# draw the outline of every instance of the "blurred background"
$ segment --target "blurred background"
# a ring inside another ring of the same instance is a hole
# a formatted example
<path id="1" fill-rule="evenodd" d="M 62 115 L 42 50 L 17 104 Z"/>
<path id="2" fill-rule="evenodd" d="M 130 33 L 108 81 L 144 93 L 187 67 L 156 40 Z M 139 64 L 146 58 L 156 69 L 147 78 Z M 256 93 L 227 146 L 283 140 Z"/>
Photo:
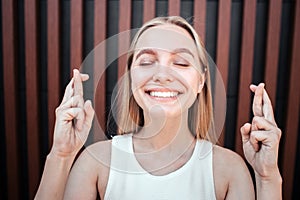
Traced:
<path id="1" fill-rule="evenodd" d="M 273 104 L 276 120 L 283 133 L 280 145 L 279 160 L 278 164 L 283 178 L 283 191 L 284 199 L 300 199 L 300 193 L 300 130 L 299 108 L 300 88 L 300 0 L 158 0 L 19 0 L 1 0 L 0 10 L 1 14 L 0 27 L 0 188 L 0 199 L 33 199 L 39 183 L 45 160 L 51 146 L 55 118 L 54 113 L 62 98 L 65 86 L 69 82 L 72 70 L 80 67 L 85 57 L 101 42 L 117 33 L 139 27 L 146 21 L 156 16 L 180 15 L 189 21 L 196 29 L 210 55 L 216 63 L 225 83 L 227 98 L 227 109 L 225 125 L 218 144 L 233 150 L 242 155 L 239 127 L 244 123 L 251 120 L 251 97 L 249 85 L 253 83 L 265 82 Z M 96 91 L 94 101 L 98 121 L 103 130 L 107 130 L 105 123 L 110 106 L 112 92 L 125 67 L 125 56 L 109 64 L 97 85 L 89 85 Z M 100 59 L 92 64 L 91 70 L 95 72 L 106 65 L 107 56 L 113 54 L 118 55 L 118 49 L 129 47 L 130 39 L 129 35 L 127 39 L 117 41 L 114 48 L 106 47 Z M 97 134 L 94 126 L 87 143 L 105 139 L 104 135 Z"/>

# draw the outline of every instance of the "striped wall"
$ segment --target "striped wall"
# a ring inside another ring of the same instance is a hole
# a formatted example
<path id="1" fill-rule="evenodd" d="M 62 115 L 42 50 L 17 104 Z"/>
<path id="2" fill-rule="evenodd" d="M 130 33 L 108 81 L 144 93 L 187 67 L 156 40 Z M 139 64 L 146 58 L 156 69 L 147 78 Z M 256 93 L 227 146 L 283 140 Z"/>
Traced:
<path id="1" fill-rule="evenodd" d="M 146 21 L 156 16 L 179 15 L 191 22 L 201 37 L 209 53 L 216 63 L 225 83 L 227 98 L 226 122 L 220 140 L 220 144 L 237 152 L 242 155 L 241 140 L 238 127 L 251 119 L 251 95 L 248 87 L 250 83 L 265 82 L 274 106 L 276 121 L 283 132 L 280 148 L 279 166 L 283 177 L 283 189 L 284 199 L 300 199 L 300 145 L 299 128 L 300 66 L 300 0 L 198 0 L 95 0 L 2 0 L 0 7 L 1 16 L 0 37 L 0 156 L 0 199 L 32 199 L 37 189 L 43 168 L 44 161 L 51 145 L 55 118 L 54 112 L 61 99 L 66 85 L 74 68 L 79 68 L 86 57 L 95 46 L 107 38 L 120 32 L 139 27 Z M 124 72 L 125 56 L 111 63 L 97 85 L 91 85 L 97 91 L 94 103 L 99 123 L 104 129 L 113 89 Z M 107 47 L 99 59 L 95 59 L 92 69 L 93 73 L 99 73 L 99 66 L 105 66 L 108 53 L 119 54 Z M 128 47 L 130 40 L 130 36 L 115 43 L 119 50 Z M 96 134 L 94 126 L 89 141 L 99 140 L 103 138 Z"/>

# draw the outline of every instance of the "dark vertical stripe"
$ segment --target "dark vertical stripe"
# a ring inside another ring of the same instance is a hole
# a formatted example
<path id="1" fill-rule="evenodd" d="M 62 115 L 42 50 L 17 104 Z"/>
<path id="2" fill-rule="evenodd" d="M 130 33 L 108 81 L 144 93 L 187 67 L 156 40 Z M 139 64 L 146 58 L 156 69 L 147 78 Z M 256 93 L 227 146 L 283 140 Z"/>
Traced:
<path id="1" fill-rule="evenodd" d="M 242 9 L 243 11 L 243 2 L 233 1 L 232 4 L 231 19 L 230 42 L 229 66 L 228 73 L 227 96 L 227 107 L 225 129 L 225 133 L 224 143 L 225 147 L 230 148 L 228 149 L 234 150 L 235 144 L 236 125 L 237 109 L 239 78 L 240 73 L 241 39 L 243 14 Z"/>
<path id="2" fill-rule="evenodd" d="M 106 80 L 106 106 L 108 111 L 109 111 L 111 107 L 112 93 L 116 83 L 117 83 L 118 79 L 118 60 L 113 59 L 117 58 L 118 52 L 118 41 L 119 40 L 115 39 L 110 41 L 110 43 L 107 43 L 106 50 L 106 67 L 107 65 L 106 73 L 106 77 L 108 77 Z M 108 23 L 106 24 L 107 28 L 107 37 L 110 37 L 116 34 L 118 34 L 119 30 L 119 18 L 120 12 L 119 14 L 120 2 L 118 1 L 107 1 L 107 21 Z M 111 122 L 112 123 L 108 124 L 107 130 L 107 134 L 110 138 L 110 135 L 115 135 L 116 133 L 117 127 L 115 123 Z M 112 58 L 113 62 L 111 64 Z"/>
<path id="3" fill-rule="evenodd" d="M 60 14 L 59 18 L 60 28 L 60 38 L 59 42 L 60 48 L 60 100 L 61 99 L 64 93 L 66 85 L 67 85 L 70 80 L 70 76 L 72 76 L 72 72 L 71 59 L 70 60 L 71 54 L 71 1 L 70 1 L 62 0 L 64 1 L 60 1 Z"/>
<path id="4" fill-rule="evenodd" d="M 0 71 L 0 128 L 0 164 L 0 178 L 1 176 L 0 183 L 0 199 L 6 199 L 8 198 L 7 193 L 7 163 L 6 150 L 5 129 L 5 115 L 4 108 L 5 110 L 4 103 L 4 76 L 3 72 L 4 68 L 3 63 L 3 35 L 2 20 L 0 20 Z M 0 16 L 4 16 L 2 14 L 2 3 L 0 3 Z"/>
<path id="5" fill-rule="evenodd" d="M 132 8 L 131 17 L 131 29 L 136 29 L 141 27 L 143 23 L 143 12 L 144 2 L 142 1 L 132 1 L 132 6 L 131 10 Z M 131 39 L 134 35 L 135 34 L 131 34 Z"/>
<path id="6" fill-rule="evenodd" d="M 209 54 L 214 61 L 215 61 L 216 55 L 216 48 L 217 32 L 218 14 L 218 2 L 214 1 L 207 1 L 207 6 L 206 25 L 205 29 L 206 29 L 205 37 L 206 45 L 206 49 Z"/>
<path id="7" fill-rule="evenodd" d="M 194 7 L 193 1 L 189 1 L 191 0 L 187 1 L 180 1 L 180 16 L 184 18 L 186 20 L 191 24 L 193 24 L 193 19 L 194 19 L 193 15 Z"/>
<path id="8" fill-rule="evenodd" d="M 157 17 L 166 16 L 168 16 L 168 0 L 157 0 L 156 2 L 155 9 L 156 9 L 155 13 Z"/>
<path id="9" fill-rule="evenodd" d="M 254 63 L 252 67 L 252 71 L 253 75 L 252 80 L 254 84 L 259 84 L 259 83 L 264 81 L 265 66 L 266 54 L 266 43 L 267 33 L 268 13 L 268 2 L 265 0 L 263 1 L 259 1 L 257 2 L 256 21 L 255 36 L 254 45 Z"/>

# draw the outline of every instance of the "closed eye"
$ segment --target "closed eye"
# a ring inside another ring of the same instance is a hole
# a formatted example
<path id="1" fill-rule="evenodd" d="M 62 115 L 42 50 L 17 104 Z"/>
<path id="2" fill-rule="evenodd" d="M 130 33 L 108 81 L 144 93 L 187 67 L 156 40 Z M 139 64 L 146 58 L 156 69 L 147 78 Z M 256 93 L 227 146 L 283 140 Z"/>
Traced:
<path id="1" fill-rule="evenodd" d="M 187 67 L 191 65 L 189 61 L 181 56 L 177 55 L 175 57 L 174 55 L 173 61 L 173 65 L 183 67 Z"/>
<path id="2" fill-rule="evenodd" d="M 155 61 L 151 60 L 143 60 L 138 64 L 141 66 L 147 66 L 152 65 L 156 62 Z"/>

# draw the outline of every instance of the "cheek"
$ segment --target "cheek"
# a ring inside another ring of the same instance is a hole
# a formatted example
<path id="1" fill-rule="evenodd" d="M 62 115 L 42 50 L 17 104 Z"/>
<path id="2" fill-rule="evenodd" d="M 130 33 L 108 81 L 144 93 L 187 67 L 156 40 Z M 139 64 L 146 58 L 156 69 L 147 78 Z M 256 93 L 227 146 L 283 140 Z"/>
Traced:
<path id="1" fill-rule="evenodd" d="M 196 94 L 199 93 L 199 89 L 201 89 L 201 85 L 202 81 L 201 76 L 198 71 L 194 70 L 190 70 L 192 71 L 189 71 L 182 73 L 182 77 L 183 77 L 186 84 L 191 91 L 194 95 L 198 95 Z"/>
<path id="2" fill-rule="evenodd" d="M 137 69 L 132 69 L 130 73 L 131 77 L 131 87 L 133 94 L 134 92 L 134 91 L 138 89 L 144 84 L 147 79 L 147 72 L 146 74 L 143 70 Z"/>
<path id="3" fill-rule="evenodd" d="M 141 101 L 141 96 L 144 92 L 144 91 L 140 89 L 152 78 L 150 70 L 146 70 L 138 68 L 133 68 L 130 73 L 131 77 L 131 89 L 134 97 L 138 103 L 138 105 Z"/>

